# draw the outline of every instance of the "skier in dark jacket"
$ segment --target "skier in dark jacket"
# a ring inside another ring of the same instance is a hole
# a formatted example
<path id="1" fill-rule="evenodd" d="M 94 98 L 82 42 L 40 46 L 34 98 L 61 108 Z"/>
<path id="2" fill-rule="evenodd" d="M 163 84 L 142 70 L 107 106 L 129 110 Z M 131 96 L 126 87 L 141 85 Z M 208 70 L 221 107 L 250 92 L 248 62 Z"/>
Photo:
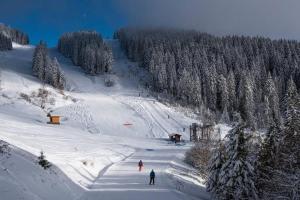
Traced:
<path id="1" fill-rule="evenodd" d="M 155 180 L 155 173 L 153 169 L 152 170 L 150 173 L 150 181 L 149 185 L 153 184 L 154 186 L 155 183 L 154 178 Z"/>
<path id="2" fill-rule="evenodd" d="M 138 164 L 139 168 L 139 171 L 141 171 L 143 166 L 143 163 L 141 159 Z"/>

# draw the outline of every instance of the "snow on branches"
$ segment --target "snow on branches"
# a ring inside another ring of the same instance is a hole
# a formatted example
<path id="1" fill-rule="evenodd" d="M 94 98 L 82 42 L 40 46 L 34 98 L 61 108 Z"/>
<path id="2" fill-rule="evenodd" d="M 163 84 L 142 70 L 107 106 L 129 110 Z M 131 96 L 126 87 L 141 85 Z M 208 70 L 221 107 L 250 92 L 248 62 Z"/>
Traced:
<path id="1" fill-rule="evenodd" d="M 97 74 L 111 71 L 112 63 L 112 52 L 110 48 L 104 43 L 102 37 L 97 32 L 91 31 L 81 31 L 77 32 L 66 33 L 61 36 L 58 43 L 58 50 L 65 56 L 71 58 L 74 64 L 80 66 L 88 73 L 93 75 Z"/>
<path id="2" fill-rule="evenodd" d="M 153 89 L 159 92 L 166 92 L 179 102 L 188 105 L 192 105 L 197 108 L 204 107 L 210 110 L 216 121 L 222 122 L 233 121 L 234 113 L 239 112 L 245 122 L 253 128 L 268 128 L 274 121 L 278 121 L 283 114 L 279 100 L 283 99 L 289 78 L 291 77 L 295 83 L 296 88 L 300 88 L 300 43 L 295 41 L 273 40 L 257 37 L 242 37 L 236 36 L 218 37 L 194 31 L 186 31 L 170 29 L 146 29 L 124 28 L 116 32 L 114 37 L 119 39 L 122 47 L 130 60 L 138 62 L 149 71 L 152 76 Z"/>
<path id="3" fill-rule="evenodd" d="M 49 84 L 56 88 L 60 89 L 64 89 L 65 84 L 65 80 L 64 75 L 56 58 L 52 59 L 50 58 L 48 54 L 46 45 L 42 42 L 36 47 L 36 48 L 34 52 L 32 64 L 33 75 L 37 76 L 40 80 L 47 84 Z"/>

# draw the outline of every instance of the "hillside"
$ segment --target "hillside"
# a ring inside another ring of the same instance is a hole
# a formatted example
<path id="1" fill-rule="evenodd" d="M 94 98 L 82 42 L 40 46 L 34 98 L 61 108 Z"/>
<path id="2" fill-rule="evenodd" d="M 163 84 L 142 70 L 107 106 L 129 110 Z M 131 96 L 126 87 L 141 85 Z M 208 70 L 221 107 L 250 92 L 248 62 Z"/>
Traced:
<path id="1" fill-rule="evenodd" d="M 48 159 L 72 181 L 67 181 L 67 186 L 71 190 L 56 190 L 59 195 L 54 199 L 71 199 L 70 192 L 77 194 L 75 199 L 96 199 L 100 195 L 105 199 L 140 199 L 139 193 L 143 193 L 145 199 L 180 199 L 209 198 L 203 185 L 203 181 L 196 175 L 194 171 L 182 162 L 185 151 L 192 145 L 187 142 L 177 146 L 167 141 L 168 134 L 174 132 L 181 132 L 185 140 L 189 139 L 188 127 L 195 119 L 188 117 L 176 109 L 161 103 L 151 96 L 141 83 L 147 77 L 147 73 L 138 68 L 135 63 L 129 62 L 123 54 L 117 40 L 107 41 L 112 46 L 114 59 L 112 77 L 115 81 L 115 86 L 106 88 L 104 81 L 107 77 L 103 75 L 93 76 L 85 74 L 81 68 L 74 66 L 70 60 L 65 58 L 55 49 L 50 50 L 51 56 L 56 56 L 65 74 L 67 83 L 67 90 L 63 92 L 56 90 L 49 86 L 43 86 L 39 80 L 31 75 L 31 62 L 34 46 L 14 45 L 14 50 L 0 53 L 0 78 L 1 82 L 0 89 L 0 139 L 5 141 L 37 157 L 42 149 Z M 60 126 L 47 124 L 48 119 L 46 115 L 49 111 L 62 117 Z M 148 187 L 148 175 L 151 169 L 155 169 L 157 176 L 157 185 Z M 48 91 L 44 110 L 40 107 L 42 99 L 40 97 L 43 90 Z M 137 164 L 141 158 L 145 164 L 145 170 L 138 173 Z M 38 194 L 39 189 L 34 182 L 27 183 L 32 186 L 31 193 Z M 39 167 L 33 162 L 27 167 L 35 172 Z M 19 190 L 18 194 L 25 199 L 32 199 L 32 197 L 24 195 L 25 191 Z M 44 179 L 50 180 L 53 176 L 47 174 Z M 40 167 L 41 174 L 45 173 Z M 16 159 L 17 163 L 23 162 Z M 1 185 L 4 180 L 0 180 Z"/>

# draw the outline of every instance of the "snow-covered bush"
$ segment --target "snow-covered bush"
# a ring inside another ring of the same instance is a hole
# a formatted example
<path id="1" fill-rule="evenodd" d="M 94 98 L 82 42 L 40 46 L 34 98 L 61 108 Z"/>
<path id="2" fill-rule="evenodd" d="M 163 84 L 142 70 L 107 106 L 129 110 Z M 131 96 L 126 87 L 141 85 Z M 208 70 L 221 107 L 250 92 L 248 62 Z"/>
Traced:
<path id="1" fill-rule="evenodd" d="M 45 158 L 44 154 L 42 150 L 40 153 L 40 156 L 38 158 L 38 164 L 44 168 L 45 170 L 51 167 L 51 163 L 47 160 L 46 161 L 46 156 Z"/>
<path id="2" fill-rule="evenodd" d="M 211 158 L 212 154 L 212 150 L 213 146 L 212 143 L 208 142 L 199 142 L 197 143 L 196 143 L 194 147 L 193 147 L 188 151 L 186 152 L 185 157 L 185 162 L 196 168 L 201 176 L 206 179 L 208 174 L 207 175 L 207 170 L 210 158 Z"/>
<path id="3" fill-rule="evenodd" d="M 115 81 L 113 77 L 111 76 L 106 76 L 104 79 L 105 86 L 107 87 L 111 87 L 115 85 Z"/>
<path id="4" fill-rule="evenodd" d="M 0 155 L 6 155 L 4 154 L 9 155 L 10 150 L 9 145 L 8 143 L 2 140 L 0 140 Z"/>
<path id="5" fill-rule="evenodd" d="M 30 103 L 31 101 L 31 100 L 30 96 L 24 93 L 20 93 L 20 97 L 26 101 Z"/>

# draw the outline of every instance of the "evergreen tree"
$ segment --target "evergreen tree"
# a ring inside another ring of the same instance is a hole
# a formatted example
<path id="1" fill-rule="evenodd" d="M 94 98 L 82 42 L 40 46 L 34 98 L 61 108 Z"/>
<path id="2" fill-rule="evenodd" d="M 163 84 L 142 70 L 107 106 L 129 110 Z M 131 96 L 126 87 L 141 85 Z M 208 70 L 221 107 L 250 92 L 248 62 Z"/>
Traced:
<path id="1" fill-rule="evenodd" d="M 300 43 L 295 41 L 279 40 L 273 40 L 257 37 L 240 37 L 236 36 L 218 37 L 194 31 L 185 31 L 165 29 L 144 29 L 127 28 L 118 30 L 114 35 L 119 39 L 121 46 L 129 59 L 138 62 L 149 71 L 153 79 L 152 88 L 158 92 L 165 92 L 175 98 L 180 103 L 198 108 L 202 106 L 205 110 L 209 109 L 212 115 L 217 116 L 217 120 L 229 118 L 233 120 L 234 113 L 239 112 L 245 121 L 253 128 L 267 128 L 275 121 L 280 121 L 283 114 L 283 109 L 279 109 L 279 99 L 283 99 L 287 84 L 287 79 L 291 76 L 298 90 L 300 86 L 300 74 L 299 70 L 300 62 Z M 226 110 L 224 104 L 227 104 Z M 227 86 L 224 86 L 225 81 Z"/>
<path id="2" fill-rule="evenodd" d="M 237 110 L 236 99 L 236 84 L 235 77 L 233 73 L 233 71 L 230 71 L 228 76 L 227 79 L 228 98 L 228 111 L 230 114 L 231 121 L 233 118 L 233 112 Z"/>
<path id="3" fill-rule="evenodd" d="M 292 78 L 290 78 L 288 82 L 287 89 L 284 100 L 284 105 L 285 109 L 284 112 L 285 116 L 285 120 L 291 119 L 294 115 L 297 115 L 297 108 L 298 108 L 300 103 L 299 99 L 299 95 L 297 91 L 297 88 Z"/>
<path id="4" fill-rule="evenodd" d="M 209 176 L 206 183 L 207 187 L 207 191 L 213 194 L 214 197 L 218 197 L 222 192 L 222 188 L 220 177 L 220 173 L 223 165 L 225 161 L 224 148 L 223 144 L 220 142 L 219 146 L 215 151 L 213 154 L 213 155 L 210 160 L 208 170 Z"/>
<path id="5" fill-rule="evenodd" d="M 243 88 L 241 92 L 243 96 L 242 97 L 240 104 L 241 112 L 243 119 L 248 123 L 251 128 L 255 128 L 256 126 L 256 121 L 254 117 L 255 104 L 254 103 L 253 85 L 251 80 L 250 77 L 245 77 L 244 79 Z"/>
<path id="6" fill-rule="evenodd" d="M 113 58 L 111 49 L 103 42 L 101 35 L 93 31 L 81 31 L 77 32 L 66 33 L 61 36 L 58 43 L 58 50 L 65 56 L 71 58 L 74 64 L 80 66 L 88 73 L 93 75 L 106 72 L 110 72 L 112 67 L 112 62 Z"/>
<path id="7" fill-rule="evenodd" d="M 8 50 L 12 50 L 12 43 L 11 39 L 4 34 L 0 32 L 0 51 Z"/>
<path id="8" fill-rule="evenodd" d="M 40 43 L 36 48 L 34 52 L 32 63 L 32 65 L 33 75 L 37 76 L 44 83 L 49 84 L 56 88 L 60 89 L 64 89 L 65 81 L 64 75 L 56 58 L 55 57 L 52 61 L 51 59 L 48 55 L 47 49 L 45 44 L 41 41 Z"/>
<path id="9" fill-rule="evenodd" d="M 255 180 L 254 168 L 252 163 L 249 160 L 248 148 L 247 141 L 248 140 L 245 134 L 245 126 L 240 124 L 230 132 L 227 136 L 229 141 L 226 145 L 225 156 L 226 160 L 222 166 L 219 176 L 219 180 L 220 188 L 221 193 L 217 195 L 221 199 L 258 199 L 257 192 L 254 182 Z"/>
<path id="10" fill-rule="evenodd" d="M 280 120 L 279 109 L 279 100 L 278 93 L 277 93 L 275 85 L 270 73 L 269 73 L 265 84 L 264 95 L 266 95 L 266 99 L 268 103 L 268 105 L 266 105 L 268 112 L 268 116 L 265 116 L 269 119 L 268 122 L 269 122 L 268 126 L 269 126 L 276 121 L 278 122 Z"/>
<path id="11" fill-rule="evenodd" d="M 280 158 L 280 165 L 285 173 L 291 175 L 295 175 L 300 173 L 300 99 L 299 95 L 296 90 L 294 82 L 290 79 L 287 90 L 285 98 L 286 108 L 285 115 L 285 119 L 283 133 L 283 138 L 279 148 Z M 298 184 L 297 194 L 289 194 L 292 196 L 297 195 L 298 199 L 300 196 L 300 181 L 299 179 L 296 181 Z"/>
<path id="12" fill-rule="evenodd" d="M 262 198 L 267 198 L 268 194 L 272 193 L 276 190 L 277 190 L 276 184 L 273 179 L 274 172 L 278 169 L 279 165 L 278 161 L 279 159 L 279 147 L 281 142 L 282 136 L 282 131 L 279 122 L 277 122 L 272 125 L 269 129 L 261 146 L 256 166 L 256 185 L 259 191 L 261 199 Z"/>
<path id="13" fill-rule="evenodd" d="M 47 54 L 44 59 L 45 61 L 44 69 L 43 71 L 44 75 L 43 76 L 45 77 L 39 77 L 41 78 L 39 79 L 44 81 L 44 83 L 49 84 L 54 86 L 53 73 L 55 73 L 55 70 L 51 59 Z"/>
<path id="14" fill-rule="evenodd" d="M 1 23 L 0 24 L 0 51 L 1 49 L 1 35 L 5 35 L 5 37 L 9 39 L 10 42 L 9 47 L 11 47 L 10 49 L 12 49 L 12 47 L 11 43 L 12 41 L 23 45 L 29 44 L 29 36 L 24 33 L 18 30 L 12 28 Z M 5 49 L 8 50 L 10 50 L 9 49 Z"/>
<path id="15" fill-rule="evenodd" d="M 51 167 L 51 163 L 49 163 L 48 159 L 47 161 L 44 155 L 43 150 L 42 152 L 41 150 L 40 155 L 38 158 L 38 164 L 44 168 L 45 170 Z"/>
<path id="16" fill-rule="evenodd" d="M 221 115 L 219 118 L 221 122 L 229 123 L 228 106 L 229 102 L 228 104 L 229 93 L 228 95 L 227 83 L 226 78 L 222 75 L 220 75 L 218 79 L 217 96 L 217 107 Z"/>

